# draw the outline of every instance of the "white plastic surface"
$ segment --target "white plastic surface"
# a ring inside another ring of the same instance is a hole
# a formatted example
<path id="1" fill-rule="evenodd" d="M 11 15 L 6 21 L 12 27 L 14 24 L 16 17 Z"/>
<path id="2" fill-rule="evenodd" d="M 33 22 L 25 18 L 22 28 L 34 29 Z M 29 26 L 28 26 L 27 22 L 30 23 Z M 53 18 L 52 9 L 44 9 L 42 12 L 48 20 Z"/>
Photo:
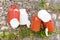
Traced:
<path id="1" fill-rule="evenodd" d="M 28 29 L 30 25 L 30 21 L 28 19 L 28 15 L 26 11 L 26 9 L 20 9 L 20 25 L 27 25 Z"/>
<path id="2" fill-rule="evenodd" d="M 17 28 L 19 25 L 19 23 L 17 19 L 16 18 L 12 18 L 14 19 L 11 19 L 10 24 L 13 29 Z"/>
<path id="3" fill-rule="evenodd" d="M 44 22 L 49 22 L 47 21 L 51 20 L 51 15 L 45 10 L 40 10 L 38 13 L 38 17 Z"/>
<path id="4" fill-rule="evenodd" d="M 48 35 L 48 28 L 45 28 L 45 33 L 47 37 Z"/>
<path id="5" fill-rule="evenodd" d="M 18 12 L 20 10 L 17 9 L 15 9 L 13 10 Z"/>

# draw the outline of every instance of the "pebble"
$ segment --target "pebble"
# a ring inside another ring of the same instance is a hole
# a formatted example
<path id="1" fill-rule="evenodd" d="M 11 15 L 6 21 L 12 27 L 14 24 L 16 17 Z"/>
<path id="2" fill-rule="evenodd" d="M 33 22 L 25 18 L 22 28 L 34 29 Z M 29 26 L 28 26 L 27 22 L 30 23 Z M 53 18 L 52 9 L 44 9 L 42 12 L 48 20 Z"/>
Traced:
<path id="1" fill-rule="evenodd" d="M 1 30 L 6 30 L 10 28 L 8 27 L 5 26 L 1 27 Z"/>
<path id="2" fill-rule="evenodd" d="M 60 21 L 60 14 L 58 14 L 58 18 Z"/>
<path id="3" fill-rule="evenodd" d="M 0 24 L 2 25 L 6 25 L 6 21 L 1 21 Z"/>
<path id="4" fill-rule="evenodd" d="M 2 20 L 5 20 L 6 19 L 5 16 L 2 16 Z"/>
<path id="5" fill-rule="evenodd" d="M 3 34 L 3 32 L 0 32 L 0 34 Z"/>
<path id="6" fill-rule="evenodd" d="M 33 40 L 30 38 L 26 37 L 24 38 L 22 39 L 24 40 Z"/>
<path id="7" fill-rule="evenodd" d="M 0 13 L 0 16 L 2 16 L 2 13 Z"/>
<path id="8" fill-rule="evenodd" d="M 52 14 L 52 17 L 55 21 L 57 17 L 57 15 L 56 14 Z"/>
<path id="9" fill-rule="evenodd" d="M 56 21 L 56 25 L 58 28 L 58 21 Z"/>

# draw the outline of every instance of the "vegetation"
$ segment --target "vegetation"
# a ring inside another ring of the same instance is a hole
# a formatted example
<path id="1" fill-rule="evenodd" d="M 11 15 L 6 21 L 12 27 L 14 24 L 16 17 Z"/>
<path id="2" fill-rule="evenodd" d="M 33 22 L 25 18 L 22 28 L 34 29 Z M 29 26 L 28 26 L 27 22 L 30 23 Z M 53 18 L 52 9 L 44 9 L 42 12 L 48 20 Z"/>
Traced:
<path id="1" fill-rule="evenodd" d="M 41 30 L 42 31 L 36 32 L 38 33 L 33 32 L 25 26 L 18 26 L 20 27 L 16 29 L 20 29 L 16 32 L 12 31 L 13 30 L 6 32 L 8 33 L 2 34 L 4 33 L 0 33 L 0 38 L 3 38 L 1 39 L 6 38 L 6 40 L 15 40 L 17 38 L 21 39 L 20 38 L 28 37 L 33 38 L 34 37 L 38 37 L 47 38 L 46 34 L 45 36 L 45 31 L 42 27 Z M 56 34 L 57 33 L 56 29 L 54 32 L 49 33 L 49 36 L 53 35 L 51 34 Z"/>
<path id="2" fill-rule="evenodd" d="M 40 0 L 40 4 L 39 2 L 40 7 L 44 9 L 46 5 L 45 2 L 45 0 Z"/>

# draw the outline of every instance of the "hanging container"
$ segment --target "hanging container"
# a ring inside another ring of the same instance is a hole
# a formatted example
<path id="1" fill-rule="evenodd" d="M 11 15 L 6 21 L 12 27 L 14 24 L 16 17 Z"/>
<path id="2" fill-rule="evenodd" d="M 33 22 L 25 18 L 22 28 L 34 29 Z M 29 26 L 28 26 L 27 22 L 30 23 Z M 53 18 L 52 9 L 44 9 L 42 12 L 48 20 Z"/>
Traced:
<path id="1" fill-rule="evenodd" d="M 11 5 L 9 10 L 8 11 L 8 22 L 11 26 L 13 29 L 17 28 L 19 24 L 20 20 L 20 14 L 19 7 L 17 5 L 13 4 L 14 5 Z"/>
<path id="2" fill-rule="evenodd" d="M 48 32 L 52 32 L 54 29 L 54 24 L 51 18 L 51 15 L 45 10 L 40 10 L 38 13 L 38 17 L 42 20 L 43 24 L 43 26 L 46 30 L 47 27 L 48 31 Z"/>
<path id="3" fill-rule="evenodd" d="M 48 22 L 44 23 L 44 27 L 43 25 L 44 28 L 48 28 L 48 32 L 53 32 L 55 28 L 54 25 L 53 21 L 51 20 Z"/>
<path id="4" fill-rule="evenodd" d="M 40 31 L 41 20 L 38 18 L 37 14 L 34 14 L 32 18 L 31 29 L 32 31 L 36 32 Z"/>

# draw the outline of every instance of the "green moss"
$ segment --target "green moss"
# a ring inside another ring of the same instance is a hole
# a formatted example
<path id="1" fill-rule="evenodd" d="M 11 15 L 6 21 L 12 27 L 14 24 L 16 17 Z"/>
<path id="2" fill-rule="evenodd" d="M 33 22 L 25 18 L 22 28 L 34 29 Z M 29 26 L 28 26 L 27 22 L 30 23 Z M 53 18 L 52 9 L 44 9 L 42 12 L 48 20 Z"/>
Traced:
<path id="1" fill-rule="evenodd" d="M 37 37 L 47 38 L 46 34 L 45 36 L 45 31 L 42 27 L 41 30 L 38 32 L 34 32 L 30 30 L 30 29 L 25 26 L 19 26 L 18 30 L 19 28 L 18 32 L 13 33 L 15 32 L 11 31 L 7 32 L 9 33 L 5 33 L 5 35 L 1 33 L 0 36 L 0 38 L 4 38 L 3 37 L 9 40 L 16 40 L 14 39 L 19 38 L 30 37 L 30 38 Z M 56 29 L 55 31 L 51 32 L 50 32 L 48 37 L 52 36 L 52 35 L 57 33 Z M 16 33 L 16 34 L 15 35 L 15 33 Z"/>
<path id="2" fill-rule="evenodd" d="M 20 37 L 23 37 L 21 38 L 28 36 L 31 38 L 35 37 L 34 36 L 38 37 L 47 38 L 46 34 L 45 36 L 45 31 L 42 27 L 41 30 L 38 32 L 34 32 L 29 29 L 25 26 L 24 29 L 23 28 L 22 26 L 23 31 L 22 29 L 22 31 L 19 32 Z M 49 35 L 56 34 L 57 31 L 56 30 L 53 32 L 49 33 Z M 20 28 L 20 29 L 21 29 L 21 28 Z"/>
<path id="3" fill-rule="evenodd" d="M 0 38 L 3 38 L 4 35 L 2 34 L 0 34 Z"/>
<path id="4" fill-rule="evenodd" d="M 5 37 L 6 38 L 9 40 L 13 40 L 17 37 L 16 36 L 15 34 L 11 32 L 11 33 L 6 34 Z"/>
<path id="5" fill-rule="evenodd" d="M 40 0 L 40 4 L 39 2 L 40 7 L 44 9 L 46 5 L 45 2 L 45 0 Z"/>
<path id="6" fill-rule="evenodd" d="M 60 11 L 60 6 L 54 7 L 55 6 L 50 6 L 49 10 L 50 9 L 56 11 Z"/>

